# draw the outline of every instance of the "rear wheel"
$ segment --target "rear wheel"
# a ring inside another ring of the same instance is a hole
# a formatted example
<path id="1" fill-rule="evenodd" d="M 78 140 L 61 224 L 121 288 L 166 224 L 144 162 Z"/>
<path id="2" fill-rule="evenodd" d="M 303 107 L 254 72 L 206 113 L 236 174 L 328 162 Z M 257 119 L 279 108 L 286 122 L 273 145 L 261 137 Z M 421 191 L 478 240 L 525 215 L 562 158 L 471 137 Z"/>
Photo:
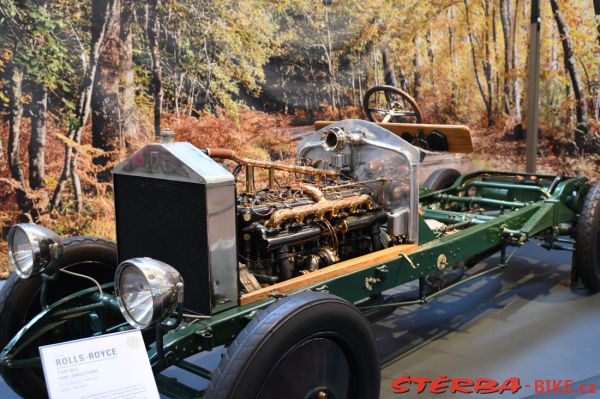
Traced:
<path id="1" fill-rule="evenodd" d="M 276 302 L 251 321 L 229 346 L 211 380 L 205 397 L 211 399 L 263 399 L 300 398 L 304 399 L 343 398 L 370 399 L 379 397 L 380 371 L 375 341 L 368 322 L 359 310 L 350 303 L 332 295 L 314 292 L 307 292 L 290 296 Z"/>
<path id="2" fill-rule="evenodd" d="M 593 291 L 600 291 L 600 182 L 597 182 L 590 190 L 587 195 L 577 224 L 575 251 L 575 255 L 573 258 L 573 265 L 585 287 Z"/>
<path id="3" fill-rule="evenodd" d="M 42 283 L 42 278 L 34 277 L 27 279 L 20 279 L 14 272 L 5 283 L 0 294 L 0 350 L 2 350 L 19 330 L 37 314 L 41 311 L 40 294 Z M 115 243 L 101 239 L 90 237 L 75 237 L 65 239 L 63 253 L 60 260 L 60 267 L 91 276 L 102 284 L 113 281 L 117 262 L 117 252 Z M 29 368 L 21 368 L 17 369 L 0 367 L 0 374 L 17 394 L 27 398 L 41 398 L 47 395 L 44 379 L 41 369 Z M 83 289 L 93 286 L 90 281 L 61 273 L 60 278 L 48 287 L 47 295 L 48 303 L 52 303 L 59 299 Z M 24 351 L 30 356 L 38 356 L 37 347 L 44 342 L 36 342 Z"/>
<path id="4" fill-rule="evenodd" d="M 422 187 L 430 189 L 432 191 L 436 191 L 444 189 L 449 187 L 455 182 L 457 178 L 461 176 L 461 173 L 455 169 L 449 168 L 442 168 L 434 171 L 424 182 Z"/>

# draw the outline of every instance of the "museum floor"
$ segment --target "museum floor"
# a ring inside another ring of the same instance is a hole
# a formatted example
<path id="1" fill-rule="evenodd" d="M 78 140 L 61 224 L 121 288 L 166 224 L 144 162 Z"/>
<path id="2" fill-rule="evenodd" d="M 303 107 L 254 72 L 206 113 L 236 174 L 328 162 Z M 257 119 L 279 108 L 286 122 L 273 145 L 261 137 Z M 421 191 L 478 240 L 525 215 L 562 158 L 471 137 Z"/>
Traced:
<path id="1" fill-rule="evenodd" d="M 508 270 L 503 273 L 477 279 L 421 307 L 401 309 L 391 316 L 373 326 L 379 344 L 382 366 L 381 399 L 405 397 L 417 398 L 473 398 L 479 395 L 451 394 L 436 395 L 429 393 L 396 395 L 391 387 L 392 381 L 404 375 L 434 379 L 442 375 L 472 379 L 484 377 L 502 381 L 509 377 L 519 377 L 523 387 L 517 394 L 505 393 L 498 398 L 537 398 L 533 388 L 535 379 L 573 380 L 575 388 L 581 383 L 600 385 L 600 295 L 589 295 L 585 289 L 573 289 L 569 286 L 570 266 L 570 253 L 549 251 L 537 247 L 536 242 L 530 242 L 514 257 Z M 539 395 L 539 399 L 600 397 L 600 393 L 594 394 L 557 394 Z M 219 358 L 219 351 L 209 354 L 196 356 L 196 360 L 206 366 L 215 365 Z M 182 371 L 169 369 L 165 373 L 190 383 L 192 376 Z M 7 399 L 18 398 L 0 379 L 0 398 Z M 410 385 L 413 393 L 417 385 Z M 498 258 L 490 258 L 487 262 L 492 262 Z M 480 395 L 488 398 L 495 395 Z"/>

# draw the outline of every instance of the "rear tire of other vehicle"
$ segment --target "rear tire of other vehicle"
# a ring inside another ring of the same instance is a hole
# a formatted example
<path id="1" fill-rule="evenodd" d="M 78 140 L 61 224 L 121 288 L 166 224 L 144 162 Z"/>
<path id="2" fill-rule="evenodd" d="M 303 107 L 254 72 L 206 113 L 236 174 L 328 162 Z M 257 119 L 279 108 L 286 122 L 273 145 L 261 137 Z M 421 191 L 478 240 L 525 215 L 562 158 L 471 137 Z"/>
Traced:
<path id="1" fill-rule="evenodd" d="M 336 296 L 315 292 L 304 292 L 277 301 L 259 314 L 240 332 L 223 356 L 206 392 L 206 399 L 236 399 L 325 398 L 341 398 L 374 399 L 379 397 L 380 381 L 380 369 L 375 341 L 369 323 L 360 311 L 350 303 Z"/>
<path id="2" fill-rule="evenodd" d="M 0 294 L 0 352 L 19 330 L 37 314 L 41 311 L 40 294 L 43 280 L 39 277 L 32 277 L 28 279 L 20 279 L 14 272 L 5 283 Z M 88 237 L 73 237 L 65 239 L 63 253 L 60 259 L 60 267 L 91 276 L 102 284 L 113 281 L 117 263 L 117 252 L 116 245 L 112 242 L 98 238 Z M 26 398 L 42 398 L 47 397 L 47 393 L 42 369 L 26 368 L 17 369 L 0 367 L 0 373 L 10 387 L 18 394 Z M 94 285 L 89 280 L 62 274 L 56 283 L 48 287 L 47 297 L 50 304 L 63 297 Z M 37 351 L 37 346 L 33 343 L 31 351 Z M 31 353 L 32 357 L 38 354 Z"/>
<path id="3" fill-rule="evenodd" d="M 600 291 L 600 182 L 597 182 L 590 190 L 587 195 L 577 224 L 576 236 L 575 253 L 573 259 L 573 264 L 584 286 L 594 292 Z"/>
<path id="4" fill-rule="evenodd" d="M 461 173 L 455 169 L 449 168 L 443 168 L 435 171 L 426 179 L 421 188 L 428 188 L 432 191 L 436 191 L 444 189 L 449 187 L 455 182 L 457 178 L 461 176 Z"/>

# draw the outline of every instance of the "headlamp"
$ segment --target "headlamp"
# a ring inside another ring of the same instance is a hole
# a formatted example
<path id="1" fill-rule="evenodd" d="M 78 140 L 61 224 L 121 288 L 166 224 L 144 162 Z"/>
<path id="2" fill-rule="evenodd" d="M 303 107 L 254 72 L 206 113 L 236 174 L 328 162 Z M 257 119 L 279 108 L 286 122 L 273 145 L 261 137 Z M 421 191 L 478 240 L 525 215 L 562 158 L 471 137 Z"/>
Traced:
<path id="1" fill-rule="evenodd" d="M 179 272 L 171 266 L 163 262 L 147 257 L 128 259 L 119 265 L 115 274 L 115 288 L 120 310 L 127 322 L 137 328 L 146 328 L 161 321 L 167 316 L 174 311 L 177 304 L 183 302 L 183 280 Z"/>
<path id="2" fill-rule="evenodd" d="M 9 260 L 18 276 L 24 279 L 42 272 L 49 266 L 52 261 L 57 259 L 62 254 L 63 246 L 62 237 L 54 231 L 39 225 L 28 223 L 13 225 L 8 234 L 8 250 Z"/>

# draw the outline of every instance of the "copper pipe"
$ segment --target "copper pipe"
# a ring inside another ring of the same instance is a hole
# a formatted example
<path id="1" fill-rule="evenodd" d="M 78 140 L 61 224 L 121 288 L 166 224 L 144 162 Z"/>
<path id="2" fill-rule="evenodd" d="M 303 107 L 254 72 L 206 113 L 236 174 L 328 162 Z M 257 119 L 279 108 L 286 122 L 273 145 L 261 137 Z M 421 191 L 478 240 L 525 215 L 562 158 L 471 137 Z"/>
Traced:
<path id="1" fill-rule="evenodd" d="M 302 191 L 312 197 L 315 202 L 321 202 L 325 200 L 324 195 L 321 190 L 317 187 L 309 184 L 303 183 L 301 183 L 297 185 Z"/>
<path id="2" fill-rule="evenodd" d="M 307 175 L 318 175 L 334 177 L 339 176 L 339 172 L 331 170 L 321 169 L 309 167 L 276 163 L 271 161 L 262 161 L 238 157 L 233 150 L 218 148 L 207 148 L 204 148 L 210 157 L 218 159 L 226 159 L 231 160 L 241 165 L 248 166 L 253 166 L 261 168 L 285 171 L 291 173 L 299 173 Z"/>
<path id="3" fill-rule="evenodd" d="M 352 212 L 362 206 L 372 207 L 373 203 L 372 197 L 366 194 L 333 200 L 324 199 L 320 202 L 314 204 L 298 206 L 293 208 L 282 209 L 274 211 L 266 225 L 268 227 L 279 227 L 284 221 L 293 220 L 300 223 L 307 217 L 314 216 L 321 218 L 328 214 L 334 216 L 343 210 L 349 210 Z"/>
<path id="4" fill-rule="evenodd" d="M 204 149 L 206 150 L 208 155 L 213 158 L 224 159 L 233 159 L 237 158 L 235 153 L 233 150 L 222 148 L 208 148 L 208 147 Z"/>

